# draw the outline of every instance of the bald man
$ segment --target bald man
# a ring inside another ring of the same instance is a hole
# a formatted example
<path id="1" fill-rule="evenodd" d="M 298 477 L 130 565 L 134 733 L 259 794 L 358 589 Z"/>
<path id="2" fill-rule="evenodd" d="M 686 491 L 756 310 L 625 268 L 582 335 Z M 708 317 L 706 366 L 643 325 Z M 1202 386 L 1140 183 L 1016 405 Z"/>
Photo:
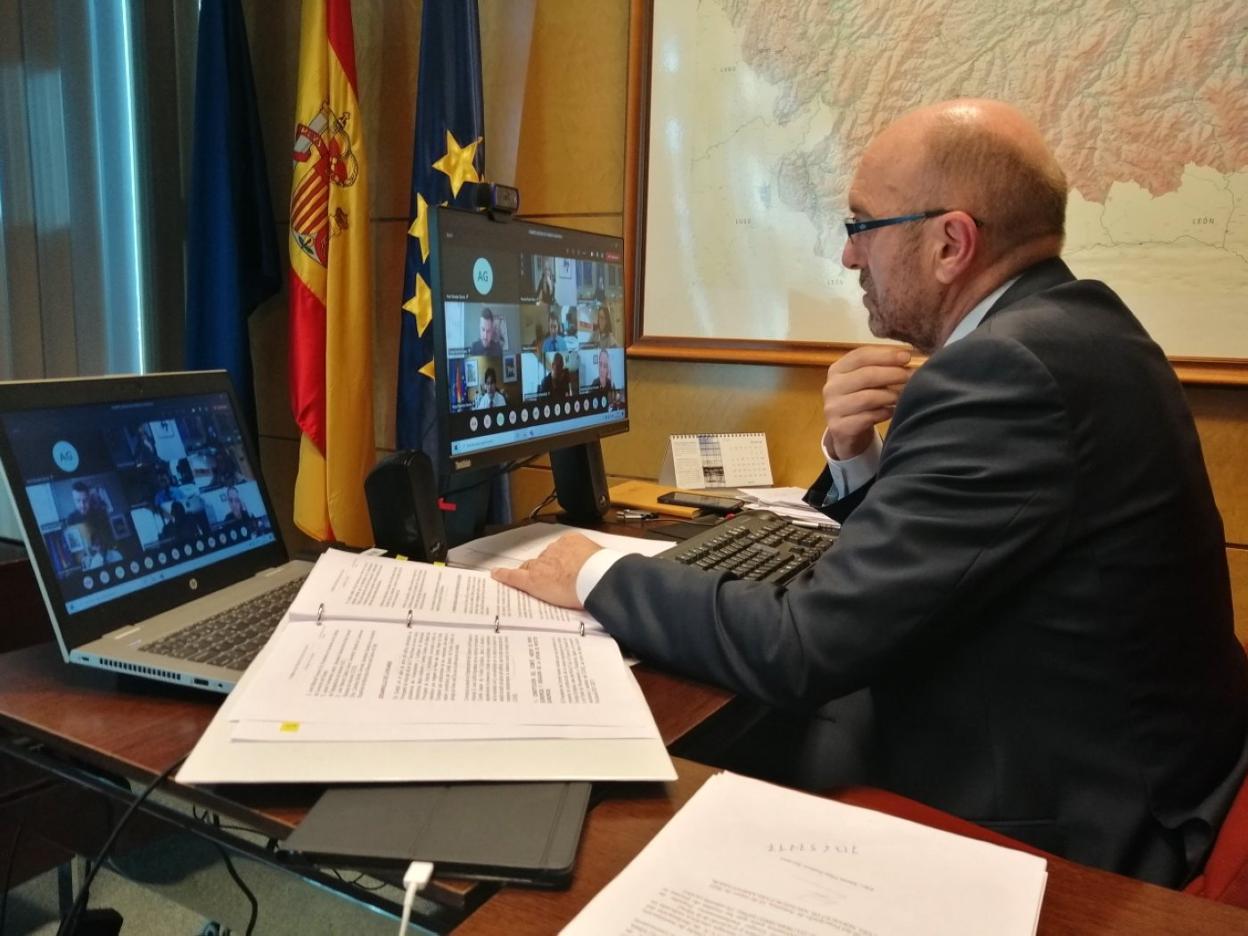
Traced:
<path id="1" fill-rule="evenodd" d="M 871 142 L 852 181 L 843 263 L 859 273 L 872 333 L 908 343 L 929 357 L 911 372 L 907 350 L 884 346 L 856 348 L 830 367 L 822 396 L 828 467 L 807 497 L 844 523 L 839 540 L 810 571 L 784 587 L 742 581 L 666 561 L 614 555 L 573 534 L 519 570 L 495 573 L 499 579 L 566 606 L 583 605 L 638 656 L 783 706 L 812 708 L 866 688 L 873 704 L 872 757 L 852 779 L 886 787 L 1072 859 L 1175 887 L 1197 873 L 1248 764 L 1248 666 L 1233 633 L 1223 533 L 1185 396 L 1164 355 L 1117 296 L 1102 283 L 1077 279 L 1060 259 L 1067 183 L 1036 128 L 1013 108 L 993 101 L 953 101 L 906 114 Z M 889 417 L 892 425 L 882 444 L 874 426 Z"/>

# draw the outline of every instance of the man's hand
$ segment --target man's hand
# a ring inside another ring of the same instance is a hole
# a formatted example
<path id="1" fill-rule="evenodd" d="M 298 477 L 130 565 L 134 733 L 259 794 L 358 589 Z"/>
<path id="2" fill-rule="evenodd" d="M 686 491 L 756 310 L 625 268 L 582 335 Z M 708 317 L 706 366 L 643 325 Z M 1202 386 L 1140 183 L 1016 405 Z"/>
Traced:
<path id="1" fill-rule="evenodd" d="M 569 533 L 561 537 L 545 549 L 538 557 L 526 561 L 517 569 L 500 568 L 492 570 L 492 577 L 502 583 L 519 589 L 550 603 L 578 610 L 583 607 L 576 594 L 576 579 L 581 568 L 591 555 L 602 547 L 580 533 Z"/>
<path id="2" fill-rule="evenodd" d="M 865 345 L 851 350 L 829 367 L 823 391 L 823 409 L 827 428 L 824 441 L 829 453 L 838 460 L 845 460 L 861 454 L 868 446 L 876 424 L 891 418 L 897 400 L 911 373 L 904 366 L 911 358 L 907 349 Z"/>

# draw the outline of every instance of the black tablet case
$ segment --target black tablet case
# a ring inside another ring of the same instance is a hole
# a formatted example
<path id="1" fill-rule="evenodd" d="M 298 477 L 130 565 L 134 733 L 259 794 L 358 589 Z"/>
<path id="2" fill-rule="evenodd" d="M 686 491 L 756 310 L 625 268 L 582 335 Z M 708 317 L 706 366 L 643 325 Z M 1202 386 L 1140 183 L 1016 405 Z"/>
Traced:
<path id="1" fill-rule="evenodd" d="M 570 879 L 592 784 L 584 781 L 519 783 L 410 784 L 337 787 L 327 790 L 281 847 L 314 862 L 357 868 L 404 868 L 412 859 L 433 862 L 438 872 L 467 877 L 525 883 L 549 887 L 566 887 Z"/>

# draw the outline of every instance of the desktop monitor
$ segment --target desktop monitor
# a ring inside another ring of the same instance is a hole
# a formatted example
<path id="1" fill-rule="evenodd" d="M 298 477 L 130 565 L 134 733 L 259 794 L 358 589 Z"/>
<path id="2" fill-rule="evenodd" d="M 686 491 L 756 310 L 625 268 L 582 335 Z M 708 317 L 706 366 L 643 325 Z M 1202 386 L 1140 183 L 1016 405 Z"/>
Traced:
<path id="1" fill-rule="evenodd" d="M 430 260 L 437 402 L 441 443 L 439 473 L 444 480 L 453 472 L 510 462 L 545 452 L 596 444 L 600 437 L 628 430 L 626 361 L 623 345 L 623 246 L 620 238 L 517 220 L 493 221 L 485 214 L 442 207 L 430 213 Z"/>

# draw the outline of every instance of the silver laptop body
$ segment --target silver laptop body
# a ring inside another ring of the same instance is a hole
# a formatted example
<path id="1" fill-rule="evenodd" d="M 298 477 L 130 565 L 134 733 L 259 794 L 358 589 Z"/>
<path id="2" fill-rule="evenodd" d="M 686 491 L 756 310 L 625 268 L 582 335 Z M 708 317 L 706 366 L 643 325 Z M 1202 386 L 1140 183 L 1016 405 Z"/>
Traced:
<path id="1" fill-rule="evenodd" d="M 225 371 L 0 383 L 0 463 L 62 654 L 69 662 L 227 693 L 265 640 L 312 564 L 288 559 L 252 446 Z"/>

